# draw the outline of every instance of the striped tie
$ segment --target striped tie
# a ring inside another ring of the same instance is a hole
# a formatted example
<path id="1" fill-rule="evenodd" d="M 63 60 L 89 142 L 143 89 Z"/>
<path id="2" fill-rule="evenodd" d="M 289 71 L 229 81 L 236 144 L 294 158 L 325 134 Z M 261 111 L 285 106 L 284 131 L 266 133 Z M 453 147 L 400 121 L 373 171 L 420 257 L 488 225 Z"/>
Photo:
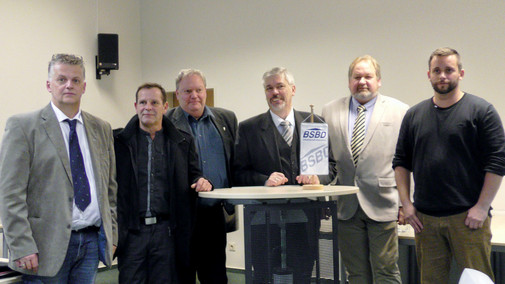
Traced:
<path id="1" fill-rule="evenodd" d="M 353 158 L 354 164 L 357 165 L 359 155 L 361 151 L 365 135 L 365 114 L 366 108 L 360 104 L 357 108 L 358 114 L 356 119 L 354 125 L 351 141 L 351 150 Z"/>
<path id="2" fill-rule="evenodd" d="M 293 134 L 293 130 L 289 121 L 282 121 L 280 125 L 283 126 L 283 130 L 284 128 L 282 135 L 283 138 L 290 147 L 292 144 Z"/>

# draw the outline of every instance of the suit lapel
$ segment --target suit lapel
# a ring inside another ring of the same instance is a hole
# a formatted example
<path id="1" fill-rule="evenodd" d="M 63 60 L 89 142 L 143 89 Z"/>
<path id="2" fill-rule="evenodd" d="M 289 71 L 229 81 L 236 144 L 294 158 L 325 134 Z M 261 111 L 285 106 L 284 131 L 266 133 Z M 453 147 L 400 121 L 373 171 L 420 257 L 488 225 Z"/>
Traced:
<path id="1" fill-rule="evenodd" d="M 50 104 L 44 108 L 41 114 L 41 118 L 42 122 L 41 124 L 49 138 L 55 147 L 59 158 L 61 160 L 68 178 L 72 185 L 72 176 L 67 148 L 66 147 L 60 125 L 52 108 Z"/>
<path id="2" fill-rule="evenodd" d="M 274 162 L 275 168 L 281 168 L 280 160 L 279 155 L 279 150 L 276 143 L 275 138 L 275 132 L 273 131 L 278 131 L 275 126 L 272 119 L 269 111 L 262 115 L 259 121 L 259 126 L 260 130 L 259 134 L 261 138 L 263 144 L 256 149 L 261 149 L 265 150 L 267 155 L 270 159 L 270 160 Z"/>
<path id="3" fill-rule="evenodd" d="M 177 151 L 181 151 L 178 146 L 180 142 L 181 143 L 186 140 L 179 131 L 178 127 L 168 118 L 164 116 L 162 124 L 162 129 L 163 133 L 168 157 L 168 171 L 171 176 L 175 177 L 176 175 L 175 171 L 176 167 L 175 163 L 176 159 L 175 158 Z M 169 194 L 171 196 L 170 201 L 172 206 L 176 206 L 176 203 L 173 203 L 177 200 L 175 195 L 177 191 L 171 190 Z M 183 123 L 185 119 L 181 110 L 181 115 L 178 115 L 178 123 Z M 170 179 L 170 188 L 174 188 L 176 179 Z M 187 126 L 190 124 L 186 122 Z"/>
<path id="4" fill-rule="evenodd" d="M 222 119 L 220 115 L 215 109 L 211 109 L 212 113 L 211 119 L 216 127 L 221 137 L 224 148 L 225 149 L 226 159 L 228 162 L 230 159 L 231 151 L 230 146 L 233 143 L 230 143 L 229 140 L 230 135 L 229 132 L 231 130 L 226 128 L 226 124 Z"/>
<path id="5" fill-rule="evenodd" d="M 350 95 L 346 100 L 342 101 L 342 103 L 337 106 L 338 108 L 337 113 L 339 113 L 339 129 L 343 135 L 342 136 L 344 140 L 344 142 L 349 153 L 351 153 L 350 140 L 351 133 L 348 133 L 350 104 L 351 99 Z"/>
<path id="6" fill-rule="evenodd" d="M 371 118 L 367 130 L 363 144 L 363 151 L 365 150 L 380 123 L 383 116 L 386 108 L 383 101 L 382 96 L 378 94 Z"/>
<path id="7" fill-rule="evenodd" d="M 100 141 L 97 136 L 98 126 L 95 120 L 86 113 L 81 111 L 85 129 L 92 163 L 95 182 L 96 191 L 99 198 L 98 200 L 101 200 L 101 196 L 102 192 L 98 181 L 102 180 L 101 179 L 101 173 L 104 172 L 100 167 L 100 158 L 99 156 L 101 152 L 97 147 L 107 147 L 107 145 L 103 145 Z"/>
<path id="8" fill-rule="evenodd" d="M 162 132 L 164 137 L 164 141 L 167 153 L 168 160 L 167 163 L 168 167 L 167 171 L 171 177 L 176 177 L 175 168 L 175 153 L 177 153 L 176 142 L 172 141 L 171 136 L 170 130 L 165 122 L 165 116 L 162 127 Z M 177 190 L 169 190 L 169 198 L 170 208 L 177 208 Z M 180 124 L 182 127 L 184 120 L 177 114 L 177 110 L 176 108 L 173 118 L 176 119 L 171 121 L 177 132 Z M 169 189 L 175 188 L 175 185 L 177 178 L 169 178 Z M 170 209 L 171 214 L 177 211 Z M 167 120 L 171 119 L 166 118 Z"/>
<path id="9" fill-rule="evenodd" d="M 300 154 L 300 148 L 301 144 L 300 141 L 301 139 L 300 138 L 302 134 L 300 132 L 300 126 L 302 122 L 306 119 L 307 122 L 310 122 L 310 119 L 307 119 L 307 117 L 303 117 L 303 115 L 299 112 L 293 109 L 294 113 L 296 127 L 296 134 L 299 135 L 294 137 L 297 137 L 298 139 L 296 145 L 297 145 L 296 154 L 297 152 L 297 157 L 299 160 Z M 295 133 L 293 134 L 294 135 L 295 135 Z"/>
<path id="10" fill-rule="evenodd" d="M 173 117 L 174 118 L 173 123 L 177 128 L 183 130 L 188 133 L 192 135 L 192 131 L 188 122 L 185 116 L 183 111 L 180 106 L 175 109 Z"/>
<path id="11" fill-rule="evenodd" d="M 300 126 L 302 122 L 305 118 L 302 116 L 300 112 L 293 110 L 294 114 L 296 129 L 296 130 L 299 134 L 300 128 Z"/>

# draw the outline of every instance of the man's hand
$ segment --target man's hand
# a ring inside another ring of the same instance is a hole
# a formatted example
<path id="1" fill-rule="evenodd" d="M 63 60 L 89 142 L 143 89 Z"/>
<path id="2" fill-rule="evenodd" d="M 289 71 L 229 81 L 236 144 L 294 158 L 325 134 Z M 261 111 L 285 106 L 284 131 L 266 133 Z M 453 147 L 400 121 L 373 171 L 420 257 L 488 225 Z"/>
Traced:
<path id="1" fill-rule="evenodd" d="M 483 224 L 487 218 L 488 214 L 491 204 L 499 189 L 502 181 L 502 176 L 500 176 L 490 172 L 486 172 L 482 189 L 479 198 L 477 202 L 473 207 L 469 209 L 467 216 L 465 220 L 465 225 L 472 229 L 477 229 L 482 228 Z"/>
<path id="2" fill-rule="evenodd" d="M 277 172 L 273 172 L 268 179 L 265 184 L 265 186 L 279 186 L 284 184 L 289 181 L 288 180 L 284 175 L 283 173 Z"/>
<path id="3" fill-rule="evenodd" d="M 397 222 L 400 225 L 405 225 L 407 224 L 405 220 L 404 212 L 403 211 L 403 207 L 399 207 Z"/>
<path id="4" fill-rule="evenodd" d="M 320 184 L 320 183 L 319 179 L 317 175 L 300 175 L 296 177 L 296 181 L 300 184 Z"/>
<path id="5" fill-rule="evenodd" d="M 212 186 L 210 182 L 204 178 L 199 178 L 197 182 L 191 185 L 191 188 L 195 189 L 196 192 L 203 192 L 210 191 L 212 190 Z"/>
<path id="6" fill-rule="evenodd" d="M 476 205 L 469 209 L 467 216 L 465 220 L 465 225 L 469 227 L 471 229 L 477 229 L 482 228 L 483 224 L 486 219 L 488 215 L 489 208 L 486 209 L 484 208 L 479 207 Z"/>
<path id="7" fill-rule="evenodd" d="M 417 211 L 413 205 L 412 203 L 408 204 L 403 204 L 403 210 L 405 222 L 411 225 L 416 233 L 420 233 L 422 231 L 423 227 L 422 223 L 421 222 L 417 216 Z"/>
<path id="8" fill-rule="evenodd" d="M 17 260 L 15 260 L 15 264 L 20 268 L 28 270 L 32 270 L 35 274 L 38 270 L 38 255 L 36 254 L 32 254 L 21 258 Z"/>

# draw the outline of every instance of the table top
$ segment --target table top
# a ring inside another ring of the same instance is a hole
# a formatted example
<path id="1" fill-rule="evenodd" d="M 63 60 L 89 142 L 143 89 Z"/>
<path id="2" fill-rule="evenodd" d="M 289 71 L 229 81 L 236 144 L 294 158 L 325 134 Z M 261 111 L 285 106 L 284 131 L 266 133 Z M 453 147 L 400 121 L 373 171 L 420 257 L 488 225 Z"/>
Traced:
<path id="1" fill-rule="evenodd" d="M 199 192 L 199 196 L 203 198 L 232 199 L 276 199 L 303 198 L 320 197 L 353 194 L 358 192 L 358 187 L 352 186 L 331 186 L 327 185 L 320 189 L 315 190 L 303 189 L 302 186 L 296 185 L 287 185 L 285 186 L 272 187 L 264 186 L 254 186 L 238 187 L 217 189 L 207 192 Z"/>

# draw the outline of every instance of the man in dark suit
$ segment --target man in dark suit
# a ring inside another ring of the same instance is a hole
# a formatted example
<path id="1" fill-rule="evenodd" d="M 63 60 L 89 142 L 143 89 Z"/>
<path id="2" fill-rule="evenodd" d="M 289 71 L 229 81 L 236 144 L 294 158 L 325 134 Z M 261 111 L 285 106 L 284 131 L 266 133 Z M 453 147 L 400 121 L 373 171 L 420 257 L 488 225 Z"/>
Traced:
<path id="1" fill-rule="evenodd" d="M 180 106 L 169 111 L 167 115 L 177 128 L 192 134 L 194 138 L 199 158 L 199 164 L 205 176 L 209 178 L 215 188 L 224 188 L 231 187 L 232 177 L 232 169 L 230 165 L 233 157 L 234 146 L 237 127 L 237 119 L 233 112 L 225 109 L 206 106 L 207 95 L 206 90 L 206 79 L 201 71 L 193 69 L 185 69 L 180 72 L 176 79 L 176 95 Z M 200 283 L 205 284 L 216 284 L 227 283 L 226 268 L 226 234 L 224 204 L 224 200 L 199 199 L 194 237 L 193 258 Z M 226 203 L 227 213 L 233 213 L 233 207 Z"/>
<path id="2" fill-rule="evenodd" d="M 118 189 L 118 211 L 119 241 L 117 250 L 119 274 L 119 283 L 180 283 L 185 284 L 194 283 L 194 275 L 190 267 L 190 241 L 192 237 L 197 192 L 211 190 L 212 186 L 202 175 L 199 169 L 197 156 L 191 135 L 177 130 L 168 118 L 164 116 L 168 108 L 166 92 L 159 84 L 147 83 L 137 88 L 135 107 L 137 113 L 128 123 L 124 129 L 115 133 L 114 142 L 116 153 Z"/>
<path id="3" fill-rule="evenodd" d="M 0 153 L 0 211 L 4 232 L 10 255 L 9 267 L 22 273 L 25 283 L 94 283 L 99 260 L 110 266 L 113 252 L 113 244 L 117 243 L 115 162 L 111 127 L 108 123 L 81 110 L 80 103 L 86 87 L 83 57 L 66 54 L 54 54 L 49 64 L 49 73 L 46 86 L 52 97 L 49 105 L 35 112 L 13 116 L 7 122 Z"/>
<path id="4" fill-rule="evenodd" d="M 284 68 L 276 67 L 266 72 L 263 76 L 263 83 L 269 110 L 265 113 L 251 118 L 240 123 L 238 139 L 236 144 L 234 164 L 236 185 L 247 186 L 273 186 L 301 184 L 329 184 L 335 176 L 335 164 L 330 155 L 329 175 L 322 176 L 312 175 L 300 175 L 300 150 L 299 135 L 301 122 L 311 114 L 294 110 L 292 104 L 292 98 L 295 94 L 296 90 L 293 76 Z M 305 216 L 300 219 L 309 221 L 287 224 L 287 265 L 294 269 L 294 283 L 309 283 L 316 254 L 316 239 L 319 226 L 319 214 L 314 210 L 305 210 Z M 252 241 L 254 245 L 252 256 L 255 283 L 265 283 L 269 281 L 266 271 L 265 258 L 267 256 L 266 245 L 264 241 L 266 225 L 252 225 Z M 279 239 L 278 234 L 273 234 L 273 239 L 269 240 L 273 249 L 278 248 Z M 278 256 L 274 265 L 279 265 L 280 261 Z M 277 226 L 272 226 L 272 230 L 278 230 Z"/>

